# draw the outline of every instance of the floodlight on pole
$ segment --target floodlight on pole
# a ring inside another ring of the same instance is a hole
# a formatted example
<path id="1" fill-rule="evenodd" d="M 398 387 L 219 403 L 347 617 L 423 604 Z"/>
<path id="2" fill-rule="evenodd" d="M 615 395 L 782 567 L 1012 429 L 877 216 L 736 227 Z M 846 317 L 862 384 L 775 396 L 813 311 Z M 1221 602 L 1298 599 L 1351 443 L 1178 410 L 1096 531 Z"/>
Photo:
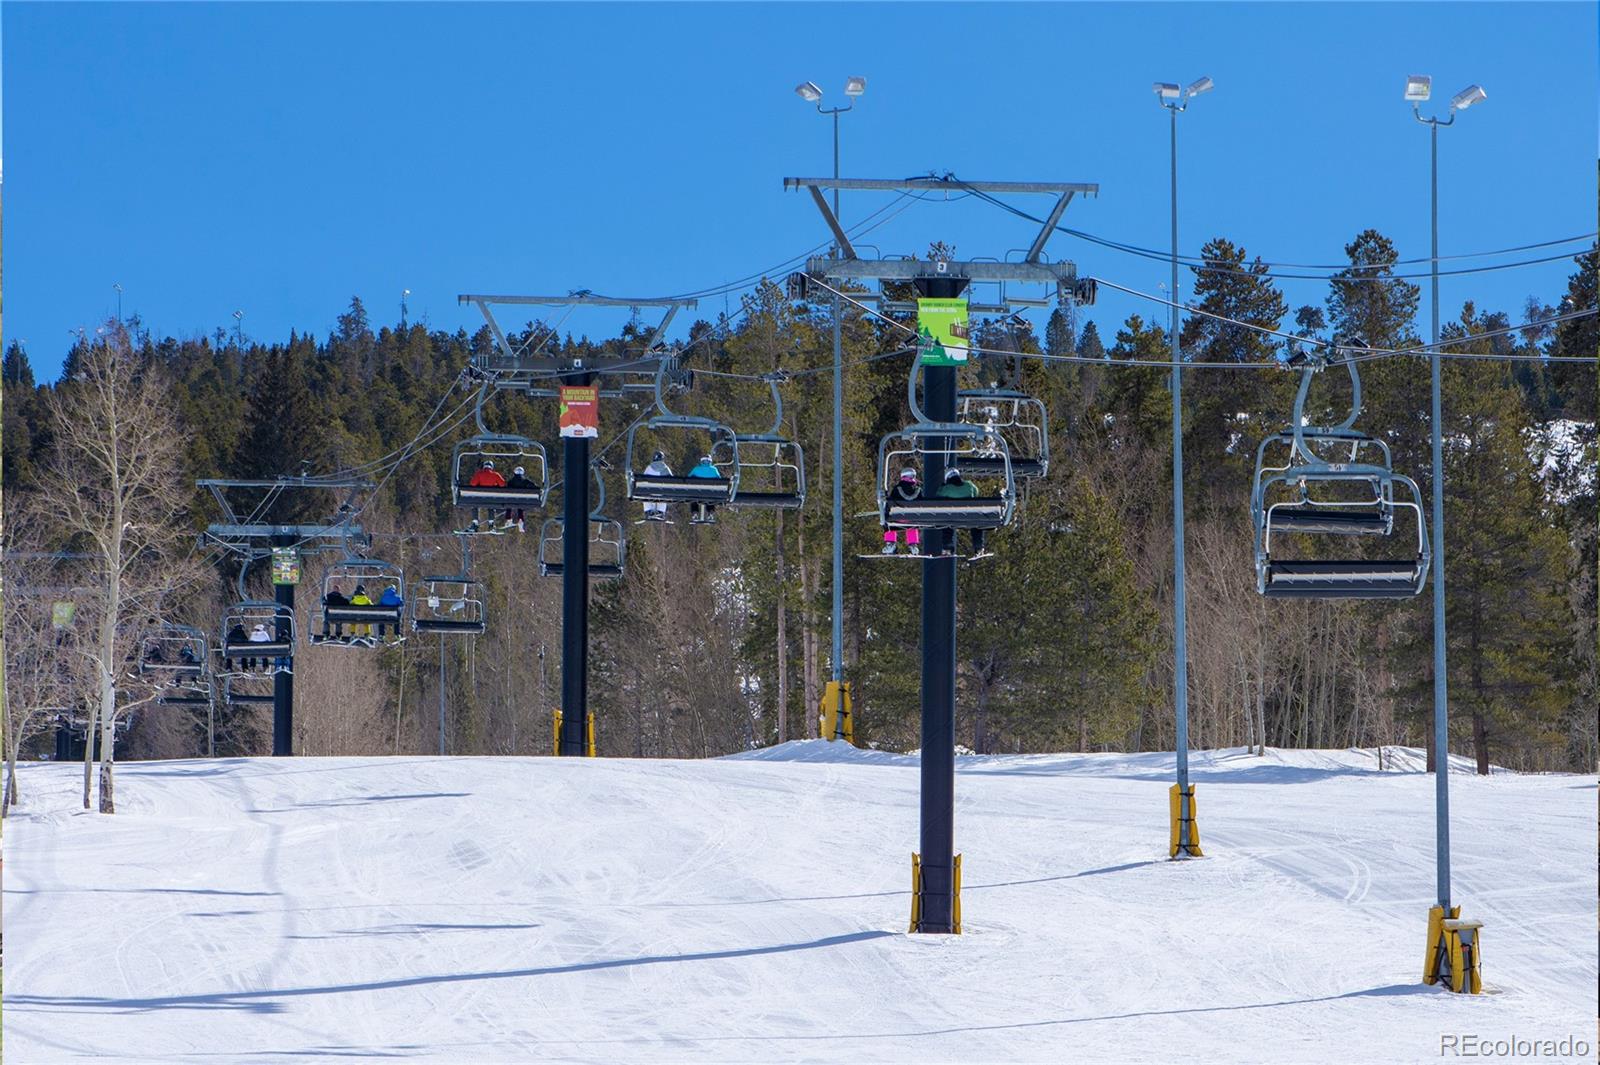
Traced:
<path id="1" fill-rule="evenodd" d="M 847 96 L 857 97 L 863 95 L 866 89 L 866 78 L 862 76 L 848 76 L 844 91 Z"/>
<path id="2" fill-rule="evenodd" d="M 1452 98 L 1446 118 L 1422 116 L 1419 101 L 1411 96 L 1412 85 L 1429 79 L 1409 76 L 1407 97 L 1412 103 L 1415 120 L 1430 127 L 1431 302 L 1430 387 L 1432 570 L 1433 642 L 1432 681 L 1433 695 L 1432 750 L 1435 781 L 1435 852 L 1437 905 L 1430 911 L 1429 938 L 1429 964 L 1424 982 L 1437 983 L 1442 966 L 1438 949 L 1445 940 L 1440 933 L 1447 921 L 1458 920 L 1460 907 L 1452 906 L 1449 795 L 1449 720 L 1445 565 L 1443 420 L 1440 341 L 1440 315 L 1438 213 L 1438 129 L 1453 124 L 1457 112 L 1487 98 L 1481 85 L 1472 84 Z M 1463 938 L 1471 937 L 1474 966 L 1477 959 L 1476 925 Z M 1454 990 L 1478 990 L 1475 979 Z"/>
<path id="3" fill-rule="evenodd" d="M 1178 242 L 1177 114 L 1186 110 L 1191 98 L 1215 87 L 1210 76 L 1201 76 L 1181 92 L 1176 83 L 1154 83 L 1159 105 L 1169 112 L 1170 122 L 1171 271 L 1169 344 L 1171 349 L 1171 373 L 1174 566 L 1174 657 L 1173 694 L 1176 749 L 1176 781 L 1170 791 L 1172 826 L 1170 857 L 1202 856 L 1194 814 L 1194 795 L 1188 771 L 1188 666 L 1185 555 L 1183 434 L 1182 429 L 1182 367 Z"/>
<path id="4" fill-rule="evenodd" d="M 1405 99 L 1411 102 L 1425 102 L 1431 97 L 1431 76 L 1425 75 L 1408 75 L 1406 80 Z"/>
<path id="5" fill-rule="evenodd" d="M 1450 102 L 1451 111 L 1463 111 L 1476 103 L 1486 99 L 1486 93 L 1480 85 L 1472 84 L 1455 95 Z"/>
<path id="6" fill-rule="evenodd" d="M 795 91 L 799 96 L 808 102 L 819 102 L 823 95 L 822 89 L 811 81 L 806 81 L 795 87 Z"/>

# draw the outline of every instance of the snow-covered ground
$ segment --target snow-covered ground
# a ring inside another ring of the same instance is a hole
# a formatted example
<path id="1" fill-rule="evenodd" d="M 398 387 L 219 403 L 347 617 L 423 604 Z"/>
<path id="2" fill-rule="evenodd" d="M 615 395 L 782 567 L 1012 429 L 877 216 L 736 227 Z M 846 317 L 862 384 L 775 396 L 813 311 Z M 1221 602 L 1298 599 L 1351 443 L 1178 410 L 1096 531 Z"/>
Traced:
<path id="1" fill-rule="evenodd" d="M 5 831 L 6 1062 L 109 1060 L 174 1063 L 420 1060 L 444 1062 L 653 1061 L 1438 1062 L 1442 1036 L 1596 1040 L 1596 782 L 1592 777 L 1453 774 L 1455 894 L 1466 915 L 1484 920 L 1485 996 L 1457 996 L 1421 985 L 1426 911 L 1433 897 L 1433 783 L 1406 751 L 1381 774 L 1369 752 L 1202 752 L 1194 759 L 1205 860 L 1164 861 L 1172 755 L 968 757 L 958 760 L 957 848 L 964 852 L 963 936 L 908 936 L 910 854 L 917 838 L 917 760 L 808 742 L 737 758 L 697 762 L 483 758 L 290 759 L 126 764 L 118 768 L 119 815 L 107 818 L 74 810 L 79 769 L 42 763 L 23 768 L 24 806 Z"/>

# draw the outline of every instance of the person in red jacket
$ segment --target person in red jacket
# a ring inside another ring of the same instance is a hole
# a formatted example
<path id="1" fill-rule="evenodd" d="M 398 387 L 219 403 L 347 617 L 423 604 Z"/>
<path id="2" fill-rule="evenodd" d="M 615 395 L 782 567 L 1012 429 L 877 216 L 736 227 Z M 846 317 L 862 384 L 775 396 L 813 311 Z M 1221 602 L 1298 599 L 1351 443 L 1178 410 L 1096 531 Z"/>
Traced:
<path id="1" fill-rule="evenodd" d="M 495 469 L 494 462 L 490 459 L 485 459 L 479 469 L 474 472 L 467 482 L 468 487 L 477 487 L 498 488 L 506 486 L 506 478 Z M 469 532 L 477 532 L 479 528 L 479 511 L 475 508 L 473 518 L 468 528 Z M 493 530 L 493 519 L 490 518 L 490 530 Z"/>

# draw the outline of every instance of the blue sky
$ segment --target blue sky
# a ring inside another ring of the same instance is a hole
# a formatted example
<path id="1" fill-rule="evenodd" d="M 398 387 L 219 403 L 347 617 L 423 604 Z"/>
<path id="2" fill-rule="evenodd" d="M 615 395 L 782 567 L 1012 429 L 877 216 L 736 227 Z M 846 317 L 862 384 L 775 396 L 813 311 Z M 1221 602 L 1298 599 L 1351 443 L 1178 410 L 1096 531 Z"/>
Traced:
<path id="1" fill-rule="evenodd" d="M 1427 135 L 1401 98 L 1405 74 L 1432 73 L 1438 106 L 1471 81 L 1490 95 L 1441 134 L 1441 253 L 1449 255 L 1578 234 L 1596 228 L 1596 6 L 1592 4 L 899 4 L 499 5 L 42 4 L 3 4 L 6 339 L 21 338 L 44 377 L 55 373 L 73 330 L 115 314 L 113 282 L 159 335 L 207 334 L 243 308 L 246 334 L 276 341 L 295 328 L 324 335 L 354 293 L 380 323 L 396 319 L 401 290 L 409 287 L 411 315 L 443 328 L 477 324 L 456 293 L 597 291 L 639 297 L 706 288 L 783 261 L 825 238 L 809 199 L 782 190 L 781 178 L 830 169 L 830 125 L 792 92 L 799 80 L 815 79 L 836 103 L 846 74 L 867 75 L 869 91 L 843 123 L 845 175 L 883 178 L 950 170 L 965 178 L 1100 182 L 1101 197 L 1073 203 L 1065 223 L 1131 244 L 1167 248 L 1167 125 L 1149 86 L 1211 74 L 1218 86 L 1179 119 L 1183 251 L 1219 233 L 1272 260 L 1331 264 L 1358 229 L 1373 225 L 1395 238 L 1404 258 L 1427 255 Z M 954 242 L 961 257 L 998 256 L 1029 241 L 1027 225 L 973 201 L 916 204 L 869 237 L 884 253 L 921 252 L 934 238 Z M 1559 297 L 1572 266 L 1564 262 L 1445 281 L 1446 317 L 1468 296 L 1518 315 L 1526 296 Z M 1089 273 L 1156 294 L 1167 266 L 1056 236 L 1048 250 Z M 1105 292 L 1092 314 L 1108 336 L 1130 311 L 1161 314 L 1157 306 Z M 1285 282 L 1290 307 L 1324 299 L 1325 284 Z M 847 222 L 885 203 L 882 194 L 857 194 L 843 204 Z M 601 333 L 617 323 L 589 311 L 568 326 Z"/>

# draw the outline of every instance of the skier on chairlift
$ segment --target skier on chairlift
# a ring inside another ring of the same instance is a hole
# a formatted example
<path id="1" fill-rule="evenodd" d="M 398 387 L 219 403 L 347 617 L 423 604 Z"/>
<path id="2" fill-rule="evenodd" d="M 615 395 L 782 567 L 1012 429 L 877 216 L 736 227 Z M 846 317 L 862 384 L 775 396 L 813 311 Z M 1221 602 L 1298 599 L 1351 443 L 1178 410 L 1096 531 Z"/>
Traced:
<path id="1" fill-rule="evenodd" d="M 335 585 L 329 588 L 323 599 L 323 604 L 325 609 L 322 636 L 330 638 L 329 623 L 327 619 L 326 608 L 350 606 L 350 600 L 340 591 L 339 586 Z M 332 637 L 343 638 L 344 632 L 344 624 L 336 622 L 332 627 Z"/>
<path id="2" fill-rule="evenodd" d="M 673 477 L 673 472 L 665 457 L 664 453 L 658 450 L 653 453 L 651 461 L 644 470 L 645 475 L 655 477 Z M 644 502 L 644 519 L 654 521 L 667 521 L 667 504 L 663 502 Z"/>
<path id="3" fill-rule="evenodd" d="M 900 500 L 908 501 L 920 498 L 922 491 L 922 485 L 916 470 L 912 467 L 904 467 L 900 472 L 898 481 L 892 491 L 893 495 Z M 900 530 L 892 526 L 885 529 L 883 555 L 893 555 L 897 552 Z M 909 555 L 921 555 L 921 544 L 920 529 L 908 528 L 904 530 Z"/>
<path id="4" fill-rule="evenodd" d="M 373 606 L 374 602 L 366 591 L 363 584 L 358 583 L 355 588 L 350 598 L 350 606 L 359 607 Z M 360 624 L 353 626 L 354 635 L 358 637 L 370 637 L 374 634 L 371 624 Z"/>
<path id="5" fill-rule="evenodd" d="M 506 482 L 508 488 L 523 490 L 535 490 L 538 486 L 526 476 L 525 468 L 520 465 L 514 468 L 511 478 Z M 515 508 L 515 525 L 519 532 L 525 532 L 525 513 L 524 508 Z M 503 519 L 508 530 L 513 522 L 513 510 L 509 507 L 505 512 Z"/>
<path id="6" fill-rule="evenodd" d="M 468 487 L 499 488 L 506 487 L 507 483 L 503 475 L 496 470 L 493 460 L 486 458 L 469 479 L 467 483 Z M 478 512 L 475 509 L 473 518 L 468 528 L 468 532 L 477 532 L 479 528 Z M 489 521 L 490 531 L 493 531 L 494 521 L 492 517 Z"/>
<path id="7" fill-rule="evenodd" d="M 689 477 L 699 479 L 720 479 L 722 475 L 714 464 L 710 455 L 703 455 L 698 462 L 689 472 Z M 691 503 L 691 523 L 700 524 L 714 523 L 716 519 L 714 515 L 715 505 L 703 502 Z"/>
<path id="8" fill-rule="evenodd" d="M 978 496 L 977 486 L 964 479 L 959 467 L 951 467 L 946 470 L 943 482 L 934 495 L 939 498 L 956 499 L 972 499 Z M 974 558 L 984 555 L 985 529 L 974 528 L 970 530 L 972 550 Z"/>
<path id="9" fill-rule="evenodd" d="M 247 638 L 247 643 L 266 643 L 271 641 L 272 637 L 267 631 L 263 623 L 257 623 L 251 629 Z M 253 670 L 257 668 L 265 668 L 268 661 L 264 658 L 247 657 L 244 661 L 244 669 Z"/>
<path id="10" fill-rule="evenodd" d="M 395 585 L 390 585 L 385 588 L 378 601 L 377 605 L 390 608 L 400 608 L 403 604 L 403 600 Z M 386 627 L 383 623 L 377 626 L 377 635 L 381 637 L 385 635 Z M 399 635 L 400 630 L 398 622 L 396 628 L 396 634 Z"/>

